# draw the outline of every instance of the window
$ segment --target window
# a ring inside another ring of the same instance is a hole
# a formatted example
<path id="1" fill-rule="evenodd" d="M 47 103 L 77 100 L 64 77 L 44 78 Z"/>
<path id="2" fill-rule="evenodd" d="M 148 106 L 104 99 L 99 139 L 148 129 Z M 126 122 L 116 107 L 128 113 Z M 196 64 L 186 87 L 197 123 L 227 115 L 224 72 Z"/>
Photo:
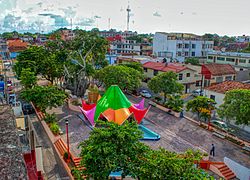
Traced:
<path id="1" fill-rule="evenodd" d="M 179 74 L 179 80 L 182 80 L 183 78 L 183 74 Z"/>
<path id="2" fill-rule="evenodd" d="M 153 73 L 155 77 L 158 73 L 158 70 L 154 70 L 154 72 Z"/>
<path id="3" fill-rule="evenodd" d="M 189 53 L 187 52 L 185 52 L 185 56 L 189 56 Z"/>
<path id="4" fill-rule="evenodd" d="M 177 52 L 177 56 L 181 56 L 182 54 L 182 52 Z"/>
<path id="5" fill-rule="evenodd" d="M 192 56 L 195 56 L 195 52 L 192 52 Z"/>
<path id="6" fill-rule="evenodd" d="M 247 62 L 250 63 L 250 60 Z"/>
<path id="7" fill-rule="evenodd" d="M 190 77 L 190 73 L 188 73 L 187 72 L 186 77 Z"/>
<path id="8" fill-rule="evenodd" d="M 222 61 L 226 60 L 225 59 L 224 57 L 217 57 L 217 60 Z"/>
<path id="9" fill-rule="evenodd" d="M 234 62 L 235 60 L 235 58 L 226 58 L 226 61 L 230 62 Z"/>
<path id="10" fill-rule="evenodd" d="M 200 86 L 201 82 L 202 81 L 196 81 L 196 87 L 199 86 Z"/>
<path id="11" fill-rule="evenodd" d="M 213 56 L 208 56 L 208 60 L 209 59 L 213 60 Z"/>
<path id="12" fill-rule="evenodd" d="M 146 68 L 144 68 L 144 72 L 147 72 L 148 69 Z"/>
<path id="13" fill-rule="evenodd" d="M 243 71 L 243 68 L 240 68 L 240 71 Z"/>
<path id="14" fill-rule="evenodd" d="M 225 80 L 232 80 L 232 76 L 227 76 L 226 75 Z"/>
<path id="15" fill-rule="evenodd" d="M 224 82 L 223 81 L 223 77 L 216 77 L 216 83 Z"/>
<path id="16" fill-rule="evenodd" d="M 182 44 L 178 43 L 177 46 L 178 48 L 182 48 Z"/>
<path id="17" fill-rule="evenodd" d="M 185 48 L 189 48 L 189 44 L 185 44 Z"/>
<path id="18" fill-rule="evenodd" d="M 192 49 L 195 49 L 196 48 L 196 44 L 192 44 Z"/>
<path id="19" fill-rule="evenodd" d="M 240 58 L 239 63 L 246 63 L 246 59 L 241 59 Z"/>
<path id="20" fill-rule="evenodd" d="M 210 95 L 210 99 L 213 99 L 215 102 L 215 95 Z"/>

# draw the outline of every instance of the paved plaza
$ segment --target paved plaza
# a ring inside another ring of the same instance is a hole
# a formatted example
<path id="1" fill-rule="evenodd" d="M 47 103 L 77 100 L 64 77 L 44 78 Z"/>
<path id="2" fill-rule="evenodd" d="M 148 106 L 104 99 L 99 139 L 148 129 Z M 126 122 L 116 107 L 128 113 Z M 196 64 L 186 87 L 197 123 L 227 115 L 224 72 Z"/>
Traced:
<path id="1" fill-rule="evenodd" d="M 165 112 L 154 107 L 151 107 L 144 120 L 142 121 L 145 126 L 159 134 L 160 134 L 161 138 L 159 141 L 143 141 L 155 149 L 162 147 L 167 149 L 171 151 L 179 152 L 183 152 L 189 149 L 198 149 L 204 152 L 209 152 L 212 143 L 215 144 L 215 157 L 212 158 L 213 161 L 223 161 L 223 157 L 227 157 L 249 168 L 250 166 L 250 156 L 244 153 L 241 148 L 226 140 L 221 139 L 216 137 L 212 135 L 212 133 L 183 118 L 177 118 L 166 113 Z M 91 131 L 91 129 L 77 116 L 82 114 L 80 113 L 71 111 L 65 106 L 61 108 L 54 109 L 50 112 L 55 112 L 59 118 L 59 124 L 63 132 L 65 132 L 65 120 L 67 118 L 69 121 L 69 132 L 70 146 L 71 150 L 76 156 L 80 153 L 80 149 L 77 148 L 80 142 L 81 142 L 88 138 Z M 141 100 L 133 97 L 129 97 L 130 101 L 136 103 Z M 62 137 L 66 143 L 66 135 L 65 133 L 62 136 Z"/>

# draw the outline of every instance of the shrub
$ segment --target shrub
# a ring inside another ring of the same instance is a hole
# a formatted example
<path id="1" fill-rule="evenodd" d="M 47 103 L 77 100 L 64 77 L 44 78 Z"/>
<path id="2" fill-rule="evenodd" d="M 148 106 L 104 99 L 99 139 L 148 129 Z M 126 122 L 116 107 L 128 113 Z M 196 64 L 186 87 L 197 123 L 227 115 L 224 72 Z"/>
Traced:
<path id="1" fill-rule="evenodd" d="M 57 121 L 57 117 L 56 117 L 55 113 L 51 114 L 46 113 L 44 119 L 43 120 L 47 123 L 49 124 Z"/>
<path id="2" fill-rule="evenodd" d="M 50 128 L 53 134 L 58 135 L 60 131 L 59 125 L 55 122 L 53 122 L 50 124 Z"/>
<path id="3" fill-rule="evenodd" d="M 181 112 L 183 107 L 184 102 L 181 98 L 180 95 L 176 95 L 174 96 L 170 96 L 169 100 L 165 103 L 165 107 L 172 109 L 172 110 L 177 112 Z"/>
<path id="4" fill-rule="evenodd" d="M 71 104 L 75 106 L 81 106 L 81 103 L 77 100 L 79 99 L 74 99 L 76 100 L 72 100 Z"/>

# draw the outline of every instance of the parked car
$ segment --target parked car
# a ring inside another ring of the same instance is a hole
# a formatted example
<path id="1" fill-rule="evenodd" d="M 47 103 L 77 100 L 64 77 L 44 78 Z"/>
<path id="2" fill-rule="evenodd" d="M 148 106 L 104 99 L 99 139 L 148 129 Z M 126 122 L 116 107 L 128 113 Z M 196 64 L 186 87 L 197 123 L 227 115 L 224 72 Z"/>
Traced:
<path id="1" fill-rule="evenodd" d="M 234 130 L 228 127 L 228 126 L 225 122 L 217 120 L 211 120 L 212 127 L 213 126 L 217 127 L 227 132 L 234 132 Z"/>
<path id="2" fill-rule="evenodd" d="M 35 111 L 33 107 L 30 103 L 24 102 L 22 102 L 22 108 L 24 115 L 26 115 L 35 113 Z"/>
<path id="3" fill-rule="evenodd" d="M 197 96 L 203 96 L 203 91 L 200 89 L 196 89 L 198 90 L 194 90 L 192 93 L 192 95 L 196 97 Z"/>
<path id="4" fill-rule="evenodd" d="M 142 90 L 140 93 L 140 95 L 147 98 L 151 98 L 153 96 L 146 90 Z"/>

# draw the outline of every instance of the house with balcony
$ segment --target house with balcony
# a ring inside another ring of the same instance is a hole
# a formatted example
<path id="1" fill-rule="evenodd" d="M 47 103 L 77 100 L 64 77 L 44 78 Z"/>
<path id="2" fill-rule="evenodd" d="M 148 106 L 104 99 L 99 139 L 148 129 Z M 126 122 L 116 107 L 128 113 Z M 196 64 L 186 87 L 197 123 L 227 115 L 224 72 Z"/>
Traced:
<path id="1" fill-rule="evenodd" d="M 200 86 L 200 79 L 197 79 L 197 75 L 196 77 L 197 72 L 194 70 L 190 68 L 185 66 L 184 64 L 176 63 L 171 63 L 153 62 L 147 62 L 143 64 L 144 72 L 146 79 L 145 83 L 146 83 L 152 78 L 158 74 L 170 71 L 175 72 L 177 75 L 178 82 L 184 85 L 184 93 L 189 93 L 196 89 L 198 89 Z"/>
<path id="2" fill-rule="evenodd" d="M 211 85 L 220 83 L 226 81 L 235 80 L 236 78 L 236 72 L 232 65 L 228 64 L 219 64 L 214 63 L 210 64 L 203 64 L 201 68 L 201 72 L 203 84 L 203 87 L 206 87 Z"/>

